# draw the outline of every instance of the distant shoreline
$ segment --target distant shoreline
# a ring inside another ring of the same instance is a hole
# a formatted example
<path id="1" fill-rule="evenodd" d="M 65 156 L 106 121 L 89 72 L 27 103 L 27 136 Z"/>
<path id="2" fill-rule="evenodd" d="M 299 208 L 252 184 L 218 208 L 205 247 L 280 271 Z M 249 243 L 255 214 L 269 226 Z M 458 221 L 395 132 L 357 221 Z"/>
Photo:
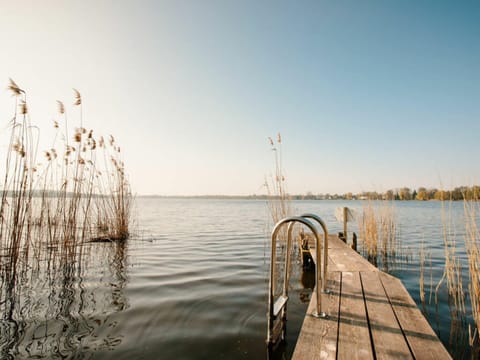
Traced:
<path id="1" fill-rule="evenodd" d="M 310 191 L 305 194 L 293 194 L 295 195 L 283 194 L 282 197 L 276 195 L 258 194 L 244 195 L 192 195 L 188 196 L 178 195 L 136 195 L 139 197 L 162 198 L 174 198 L 205 199 L 234 199 L 257 200 L 273 200 L 277 199 L 282 201 L 289 200 L 377 200 L 400 201 L 445 201 L 480 200 L 480 185 L 472 186 L 462 186 L 449 190 L 420 187 L 417 189 L 411 189 L 406 187 L 395 189 L 391 189 L 385 192 L 365 191 L 356 194 L 349 192 L 342 194 L 314 194 Z"/>
<path id="2" fill-rule="evenodd" d="M 194 199 L 213 200 L 280 200 L 280 198 L 266 195 L 136 195 L 135 198 L 147 198 L 170 199 L 189 199 L 196 200 Z M 441 201 L 436 199 L 422 200 L 410 199 L 412 200 L 379 199 L 357 198 L 348 199 L 341 197 L 333 197 L 329 198 L 317 197 L 314 198 L 301 195 L 292 195 L 289 200 L 298 201 L 371 201 L 416 201 L 420 202 L 424 201 L 426 202 L 430 201 L 434 202 Z M 455 201 L 462 201 L 460 200 L 452 200 Z"/>
<path id="3" fill-rule="evenodd" d="M 134 197 L 141 198 L 176 199 L 202 199 L 219 200 L 223 199 L 230 200 L 262 200 L 266 201 L 273 200 L 291 200 L 300 201 L 304 200 L 327 201 L 335 200 L 354 201 L 363 201 L 367 200 L 378 201 L 446 201 L 479 200 L 480 192 L 480 187 L 476 186 L 472 188 L 462 187 L 450 191 L 438 190 L 437 189 L 418 192 L 415 190 L 412 192 L 394 193 L 390 191 L 384 194 L 374 192 L 370 192 L 358 194 L 346 193 L 348 194 L 303 194 L 287 195 L 287 197 L 282 199 L 278 196 L 262 194 L 242 195 L 168 195 L 148 194 L 134 195 Z M 65 193 L 56 191 L 31 190 L 30 195 L 34 198 L 51 198 L 61 196 L 72 197 L 73 193 L 69 192 Z M 109 197 L 103 194 L 93 193 L 92 194 L 82 193 L 81 196 L 89 196 L 94 198 L 101 197 Z M 12 197 L 16 192 L 0 190 L 0 196 Z"/>

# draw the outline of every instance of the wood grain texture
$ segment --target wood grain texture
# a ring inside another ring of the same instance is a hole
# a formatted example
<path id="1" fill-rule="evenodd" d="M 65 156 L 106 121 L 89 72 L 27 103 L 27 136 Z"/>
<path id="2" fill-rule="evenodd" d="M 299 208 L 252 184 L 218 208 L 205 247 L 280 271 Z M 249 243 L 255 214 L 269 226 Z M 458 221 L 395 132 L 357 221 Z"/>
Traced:
<path id="1" fill-rule="evenodd" d="M 325 319 L 317 318 L 311 316 L 316 310 L 316 300 L 313 293 L 302 328 L 292 359 L 307 359 L 311 360 L 324 359 L 336 359 L 339 300 L 340 290 L 341 272 L 330 273 L 330 280 L 329 284 L 331 289 L 331 294 L 322 294 L 322 310 L 329 316 Z"/>
<path id="2" fill-rule="evenodd" d="M 360 272 L 362 282 L 366 307 L 368 315 L 370 330 L 373 341 L 375 353 L 377 359 L 413 359 L 405 338 L 388 299 L 379 276 L 379 272 Z"/>
<path id="3" fill-rule="evenodd" d="M 373 359 L 373 351 L 370 339 L 369 326 L 367 318 L 359 272 L 343 272 L 342 277 L 340 307 L 338 345 L 338 351 L 337 358 L 341 360 L 344 359 Z"/>
<path id="4" fill-rule="evenodd" d="M 331 290 L 331 294 L 322 294 L 323 310 L 329 315 L 327 319 L 316 318 L 311 315 L 316 309 L 316 299 L 313 293 L 293 356 L 294 360 L 313 359 L 433 359 L 438 360 L 451 359 L 451 357 L 410 296 L 400 280 L 380 271 L 335 236 L 329 236 L 329 261 L 327 289 Z M 311 251 L 315 262 L 315 250 Z"/>
<path id="5" fill-rule="evenodd" d="M 451 359 L 450 355 L 434 332 L 421 312 L 399 279 L 384 273 L 380 273 L 380 278 L 396 316 L 415 358 L 418 359 L 434 359 L 438 360 L 445 359 Z"/>

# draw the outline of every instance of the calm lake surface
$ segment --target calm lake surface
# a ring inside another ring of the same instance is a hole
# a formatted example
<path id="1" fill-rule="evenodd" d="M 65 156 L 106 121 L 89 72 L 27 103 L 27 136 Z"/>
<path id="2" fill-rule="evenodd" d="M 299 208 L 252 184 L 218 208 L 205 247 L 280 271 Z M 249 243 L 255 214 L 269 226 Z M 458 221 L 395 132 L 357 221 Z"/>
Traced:
<path id="1" fill-rule="evenodd" d="M 91 244 L 85 251 L 80 269 L 68 263 L 51 270 L 44 264 L 32 265 L 19 279 L 19 301 L 12 305 L 2 304 L 0 326 L 0 358 L 185 359 L 263 359 L 267 357 L 265 346 L 270 233 L 271 222 L 265 201 L 137 198 L 134 234 L 125 244 L 103 243 Z M 438 309 L 433 301 L 429 304 L 431 277 L 433 288 L 442 276 L 444 256 L 441 214 L 441 202 L 394 202 L 399 233 L 403 249 L 396 265 L 389 271 L 401 279 L 420 308 L 418 257 L 421 243 L 425 244 L 427 259 L 425 281 L 427 303 L 423 307 L 432 326 L 449 349 L 459 357 L 466 355 L 457 352 L 466 347 L 465 332 L 452 331 L 445 286 L 440 288 Z M 290 358 L 311 294 L 311 282 L 296 264 L 291 285 L 287 344 L 273 358 Z M 343 225 L 334 218 L 336 207 L 347 206 L 361 211 L 365 203 L 358 201 L 294 201 L 294 213 L 313 212 L 324 218 L 331 234 L 343 230 Z M 466 265 L 462 236 L 464 232 L 463 203 L 451 203 L 452 230 L 457 235 L 460 260 Z M 358 226 L 354 222 L 349 229 L 358 233 Z"/>

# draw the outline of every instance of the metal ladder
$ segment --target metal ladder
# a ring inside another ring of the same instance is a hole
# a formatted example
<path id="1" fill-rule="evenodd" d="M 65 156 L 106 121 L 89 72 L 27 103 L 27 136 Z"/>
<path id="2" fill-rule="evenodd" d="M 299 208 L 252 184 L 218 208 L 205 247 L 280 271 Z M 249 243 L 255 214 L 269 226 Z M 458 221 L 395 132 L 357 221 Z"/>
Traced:
<path id="1" fill-rule="evenodd" d="M 316 215 L 312 214 L 303 214 L 302 216 L 296 217 L 288 217 L 281 220 L 275 225 L 271 235 L 271 257 L 269 287 L 269 309 L 267 315 L 268 326 L 267 333 L 267 343 L 268 349 L 272 349 L 279 341 L 285 339 L 287 314 L 288 290 L 290 267 L 291 249 L 293 228 L 296 223 L 301 223 L 311 230 L 315 237 L 316 245 L 316 254 L 317 264 L 315 267 L 316 291 L 316 311 L 312 316 L 323 318 L 328 317 L 325 313 L 321 311 L 321 290 L 327 292 L 326 286 L 328 258 L 328 231 L 326 226 L 322 219 Z M 277 237 L 280 229 L 288 223 L 287 234 L 287 240 L 284 271 L 284 279 L 282 295 L 275 299 L 275 279 L 276 257 L 276 247 Z M 324 246 L 323 277 L 321 273 L 321 259 L 320 238 L 317 229 L 309 219 L 314 220 L 319 224 L 324 233 Z"/>

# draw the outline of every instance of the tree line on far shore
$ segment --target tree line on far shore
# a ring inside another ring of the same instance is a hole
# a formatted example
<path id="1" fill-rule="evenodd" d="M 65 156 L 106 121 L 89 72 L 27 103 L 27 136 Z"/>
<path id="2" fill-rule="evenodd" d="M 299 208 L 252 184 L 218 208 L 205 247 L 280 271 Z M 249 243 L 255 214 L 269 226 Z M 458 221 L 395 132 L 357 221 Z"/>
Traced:
<path id="1" fill-rule="evenodd" d="M 357 193 L 357 194 L 350 192 L 343 194 L 314 194 L 310 191 L 305 194 L 291 194 L 285 195 L 292 200 L 415 200 L 419 201 L 436 200 L 480 200 L 480 186 L 476 185 L 471 187 L 465 186 L 456 187 L 452 190 L 445 190 L 434 188 L 419 187 L 418 189 L 411 189 L 407 187 L 387 190 L 386 192 L 378 192 L 374 191 Z M 155 195 L 140 195 L 137 197 L 170 198 L 188 198 L 211 199 L 227 199 L 264 200 L 280 198 L 280 196 L 263 194 L 241 195 L 187 195 L 183 196 L 179 195 Z"/>
<path id="2" fill-rule="evenodd" d="M 351 192 L 343 194 L 318 194 L 316 195 L 311 192 L 308 192 L 304 195 L 292 195 L 291 198 L 295 200 L 380 200 L 416 200 L 420 201 L 435 200 L 479 200 L 480 194 L 480 186 L 476 185 L 471 187 L 465 186 L 456 187 L 452 190 L 445 190 L 441 189 L 420 187 L 417 189 L 411 189 L 407 187 L 396 189 L 391 189 L 384 192 L 363 192 L 355 194 Z"/>

